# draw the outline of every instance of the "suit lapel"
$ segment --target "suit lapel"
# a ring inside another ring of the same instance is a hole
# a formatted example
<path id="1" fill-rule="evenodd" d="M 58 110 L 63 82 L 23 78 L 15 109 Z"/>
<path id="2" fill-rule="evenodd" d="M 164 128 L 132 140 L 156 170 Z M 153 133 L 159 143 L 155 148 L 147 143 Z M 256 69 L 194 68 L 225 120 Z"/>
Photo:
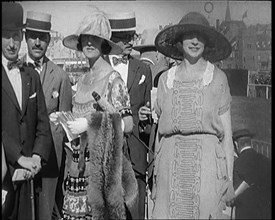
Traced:
<path id="1" fill-rule="evenodd" d="M 134 81 L 137 76 L 137 74 L 136 73 L 139 67 L 137 61 L 136 63 L 134 59 L 130 57 L 129 61 L 128 74 L 127 84 L 128 92 L 129 92 L 132 87 Z"/>
<path id="2" fill-rule="evenodd" d="M 54 73 L 53 75 L 54 68 L 50 60 L 46 57 L 45 57 L 43 65 L 43 69 L 40 76 L 41 81 L 44 93 L 45 95 L 46 93 L 49 88 L 51 84 L 54 79 Z"/>
<path id="3" fill-rule="evenodd" d="M 30 89 L 30 78 L 29 73 L 22 71 L 24 72 L 19 72 L 21 73 L 22 85 L 22 117 L 25 113 L 28 102 Z"/>
<path id="4" fill-rule="evenodd" d="M 3 66 L 2 67 L 2 89 L 7 93 L 11 100 L 14 104 L 18 111 L 21 113 L 21 110 L 17 99 L 11 83 Z"/>

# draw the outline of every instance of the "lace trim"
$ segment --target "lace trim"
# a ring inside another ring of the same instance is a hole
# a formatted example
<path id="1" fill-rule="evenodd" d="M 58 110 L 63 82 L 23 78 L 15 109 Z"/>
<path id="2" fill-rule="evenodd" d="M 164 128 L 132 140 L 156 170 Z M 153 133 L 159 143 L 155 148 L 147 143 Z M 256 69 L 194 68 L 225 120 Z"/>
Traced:
<path id="1" fill-rule="evenodd" d="M 212 82 L 213 78 L 214 69 L 214 65 L 208 61 L 207 60 L 207 65 L 205 71 L 203 75 L 203 86 L 207 86 Z M 169 70 L 167 76 L 167 86 L 170 90 L 171 89 L 173 88 L 173 83 L 175 79 L 175 73 L 177 66 L 175 66 L 170 69 Z"/>
<path id="2" fill-rule="evenodd" d="M 167 76 L 167 87 L 170 89 L 174 88 L 173 87 L 173 83 L 175 79 L 175 75 L 176 67 L 178 66 L 173 66 L 173 67 L 169 69 Z"/>
<path id="3" fill-rule="evenodd" d="M 207 60 L 207 64 L 206 69 L 203 76 L 203 86 L 207 86 L 212 82 L 213 78 L 214 69 L 214 65 L 208 61 Z"/>

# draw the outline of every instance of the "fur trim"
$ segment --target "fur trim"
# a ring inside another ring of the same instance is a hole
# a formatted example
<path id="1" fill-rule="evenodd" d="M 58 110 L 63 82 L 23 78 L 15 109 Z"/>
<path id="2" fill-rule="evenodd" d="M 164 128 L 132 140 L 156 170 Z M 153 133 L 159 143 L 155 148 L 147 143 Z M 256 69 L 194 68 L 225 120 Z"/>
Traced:
<path id="1" fill-rule="evenodd" d="M 133 169 L 131 164 L 123 154 L 123 133 L 121 127 L 121 118 L 118 113 L 112 114 L 99 112 L 92 114 L 89 126 L 87 133 L 88 137 L 88 148 L 90 155 L 90 162 L 86 164 L 89 177 L 87 189 L 88 197 L 88 201 L 91 205 L 93 219 L 126 219 L 126 212 L 124 203 L 131 205 L 135 198 L 136 200 L 138 188 Z"/>

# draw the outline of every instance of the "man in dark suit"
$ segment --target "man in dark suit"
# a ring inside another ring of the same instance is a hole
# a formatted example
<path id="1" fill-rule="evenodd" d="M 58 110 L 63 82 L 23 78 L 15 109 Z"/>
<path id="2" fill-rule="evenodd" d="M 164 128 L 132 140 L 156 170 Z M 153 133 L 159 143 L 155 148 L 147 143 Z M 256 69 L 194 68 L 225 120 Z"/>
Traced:
<path id="1" fill-rule="evenodd" d="M 270 159 L 261 154 L 256 152 L 251 146 L 251 139 L 254 135 L 247 129 L 242 129 L 237 131 L 233 132 L 233 139 L 235 146 L 235 151 L 238 156 L 234 162 L 233 175 L 233 181 L 235 192 L 235 198 L 230 202 L 236 206 L 236 219 L 271 219 L 271 163 Z"/>
<path id="2" fill-rule="evenodd" d="M 2 5 L 2 140 L 6 155 L 8 167 L 8 172 L 13 176 L 16 169 L 22 169 L 26 171 L 22 177 L 22 181 L 14 182 L 11 193 L 15 195 L 10 213 L 5 213 L 4 218 L 17 220 L 30 219 L 34 218 L 32 208 L 36 210 L 35 214 L 38 218 L 38 193 L 41 188 L 41 180 L 40 171 L 48 161 L 49 155 L 53 147 L 53 143 L 50 126 L 43 92 L 38 73 L 30 68 L 23 67 L 18 59 L 18 53 L 20 49 L 23 36 L 22 30 L 23 26 L 23 8 L 19 3 L 5 2 Z M 32 202 L 31 192 L 34 184 L 34 206 Z M 33 180 L 25 180 L 29 178 L 33 178 Z"/>
<path id="3" fill-rule="evenodd" d="M 55 114 L 55 112 L 70 111 L 72 106 L 72 91 L 69 77 L 67 73 L 61 68 L 48 59 L 46 52 L 51 39 L 50 33 L 51 25 L 51 15 L 49 14 L 31 11 L 27 11 L 25 36 L 28 52 L 24 58 L 25 64 L 32 66 L 39 74 L 45 98 L 48 115 Z M 53 208 L 56 200 L 55 215 L 59 216 L 62 210 L 63 200 L 62 186 L 64 174 L 65 158 L 64 141 L 65 133 L 61 125 L 50 122 L 53 139 L 55 148 L 49 166 L 45 167 L 45 171 L 43 174 L 42 186 L 43 186 L 40 198 L 40 220 L 43 219 L 48 220 L 52 219 Z M 56 158 L 58 167 L 53 166 L 55 162 Z"/>
<path id="4" fill-rule="evenodd" d="M 133 12 L 120 12 L 118 13 L 108 14 L 112 32 L 111 40 L 119 45 L 123 50 L 122 54 L 118 56 L 114 55 L 108 57 L 112 67 L 120 73 L 127 86 L 130 97 L 131 108 L 133 116 L 134 124 L 133 132 L 127 139 L 130 157 L 136 176 L 139 188 L 139 200 L 130 211 L 133 219 L 144 219 L 145 215 L 146 182 L 147 156 L 147 146 L 149 138 L 149 135 L 144 132 L 146 124 L 149 118 L 148 115 L 144 115 L 145 119 L 142 124 L 140 120 L 140 108 L 145 105 L 150 106 L 150 92 L 152 88 L 152 74 L 149 66 L 131 56 L 132 49 L 136 26 L 135 13 Z"/>

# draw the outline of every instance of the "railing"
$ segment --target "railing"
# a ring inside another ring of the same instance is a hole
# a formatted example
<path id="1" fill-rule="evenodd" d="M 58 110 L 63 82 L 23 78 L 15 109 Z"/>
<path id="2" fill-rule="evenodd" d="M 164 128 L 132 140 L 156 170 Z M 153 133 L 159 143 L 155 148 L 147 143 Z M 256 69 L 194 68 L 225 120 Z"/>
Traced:
<path id="1" fill-rule="evenodd" d="M 248 84 L 247 87 L 247 96 L 250 97 L 255 97 L 253 98 L 259 97 L 269 99 L 273 98 L 272 97 L 272 87 L 271 85 L 259 84 Z"/>
<path id="2" fill-rule="evenodd" d="M 271 159 L 271 143 L 258 140 L 254 139 L 252 139 L 252 146 L 257 152 L 262 154 L 267 157 Z"/>

